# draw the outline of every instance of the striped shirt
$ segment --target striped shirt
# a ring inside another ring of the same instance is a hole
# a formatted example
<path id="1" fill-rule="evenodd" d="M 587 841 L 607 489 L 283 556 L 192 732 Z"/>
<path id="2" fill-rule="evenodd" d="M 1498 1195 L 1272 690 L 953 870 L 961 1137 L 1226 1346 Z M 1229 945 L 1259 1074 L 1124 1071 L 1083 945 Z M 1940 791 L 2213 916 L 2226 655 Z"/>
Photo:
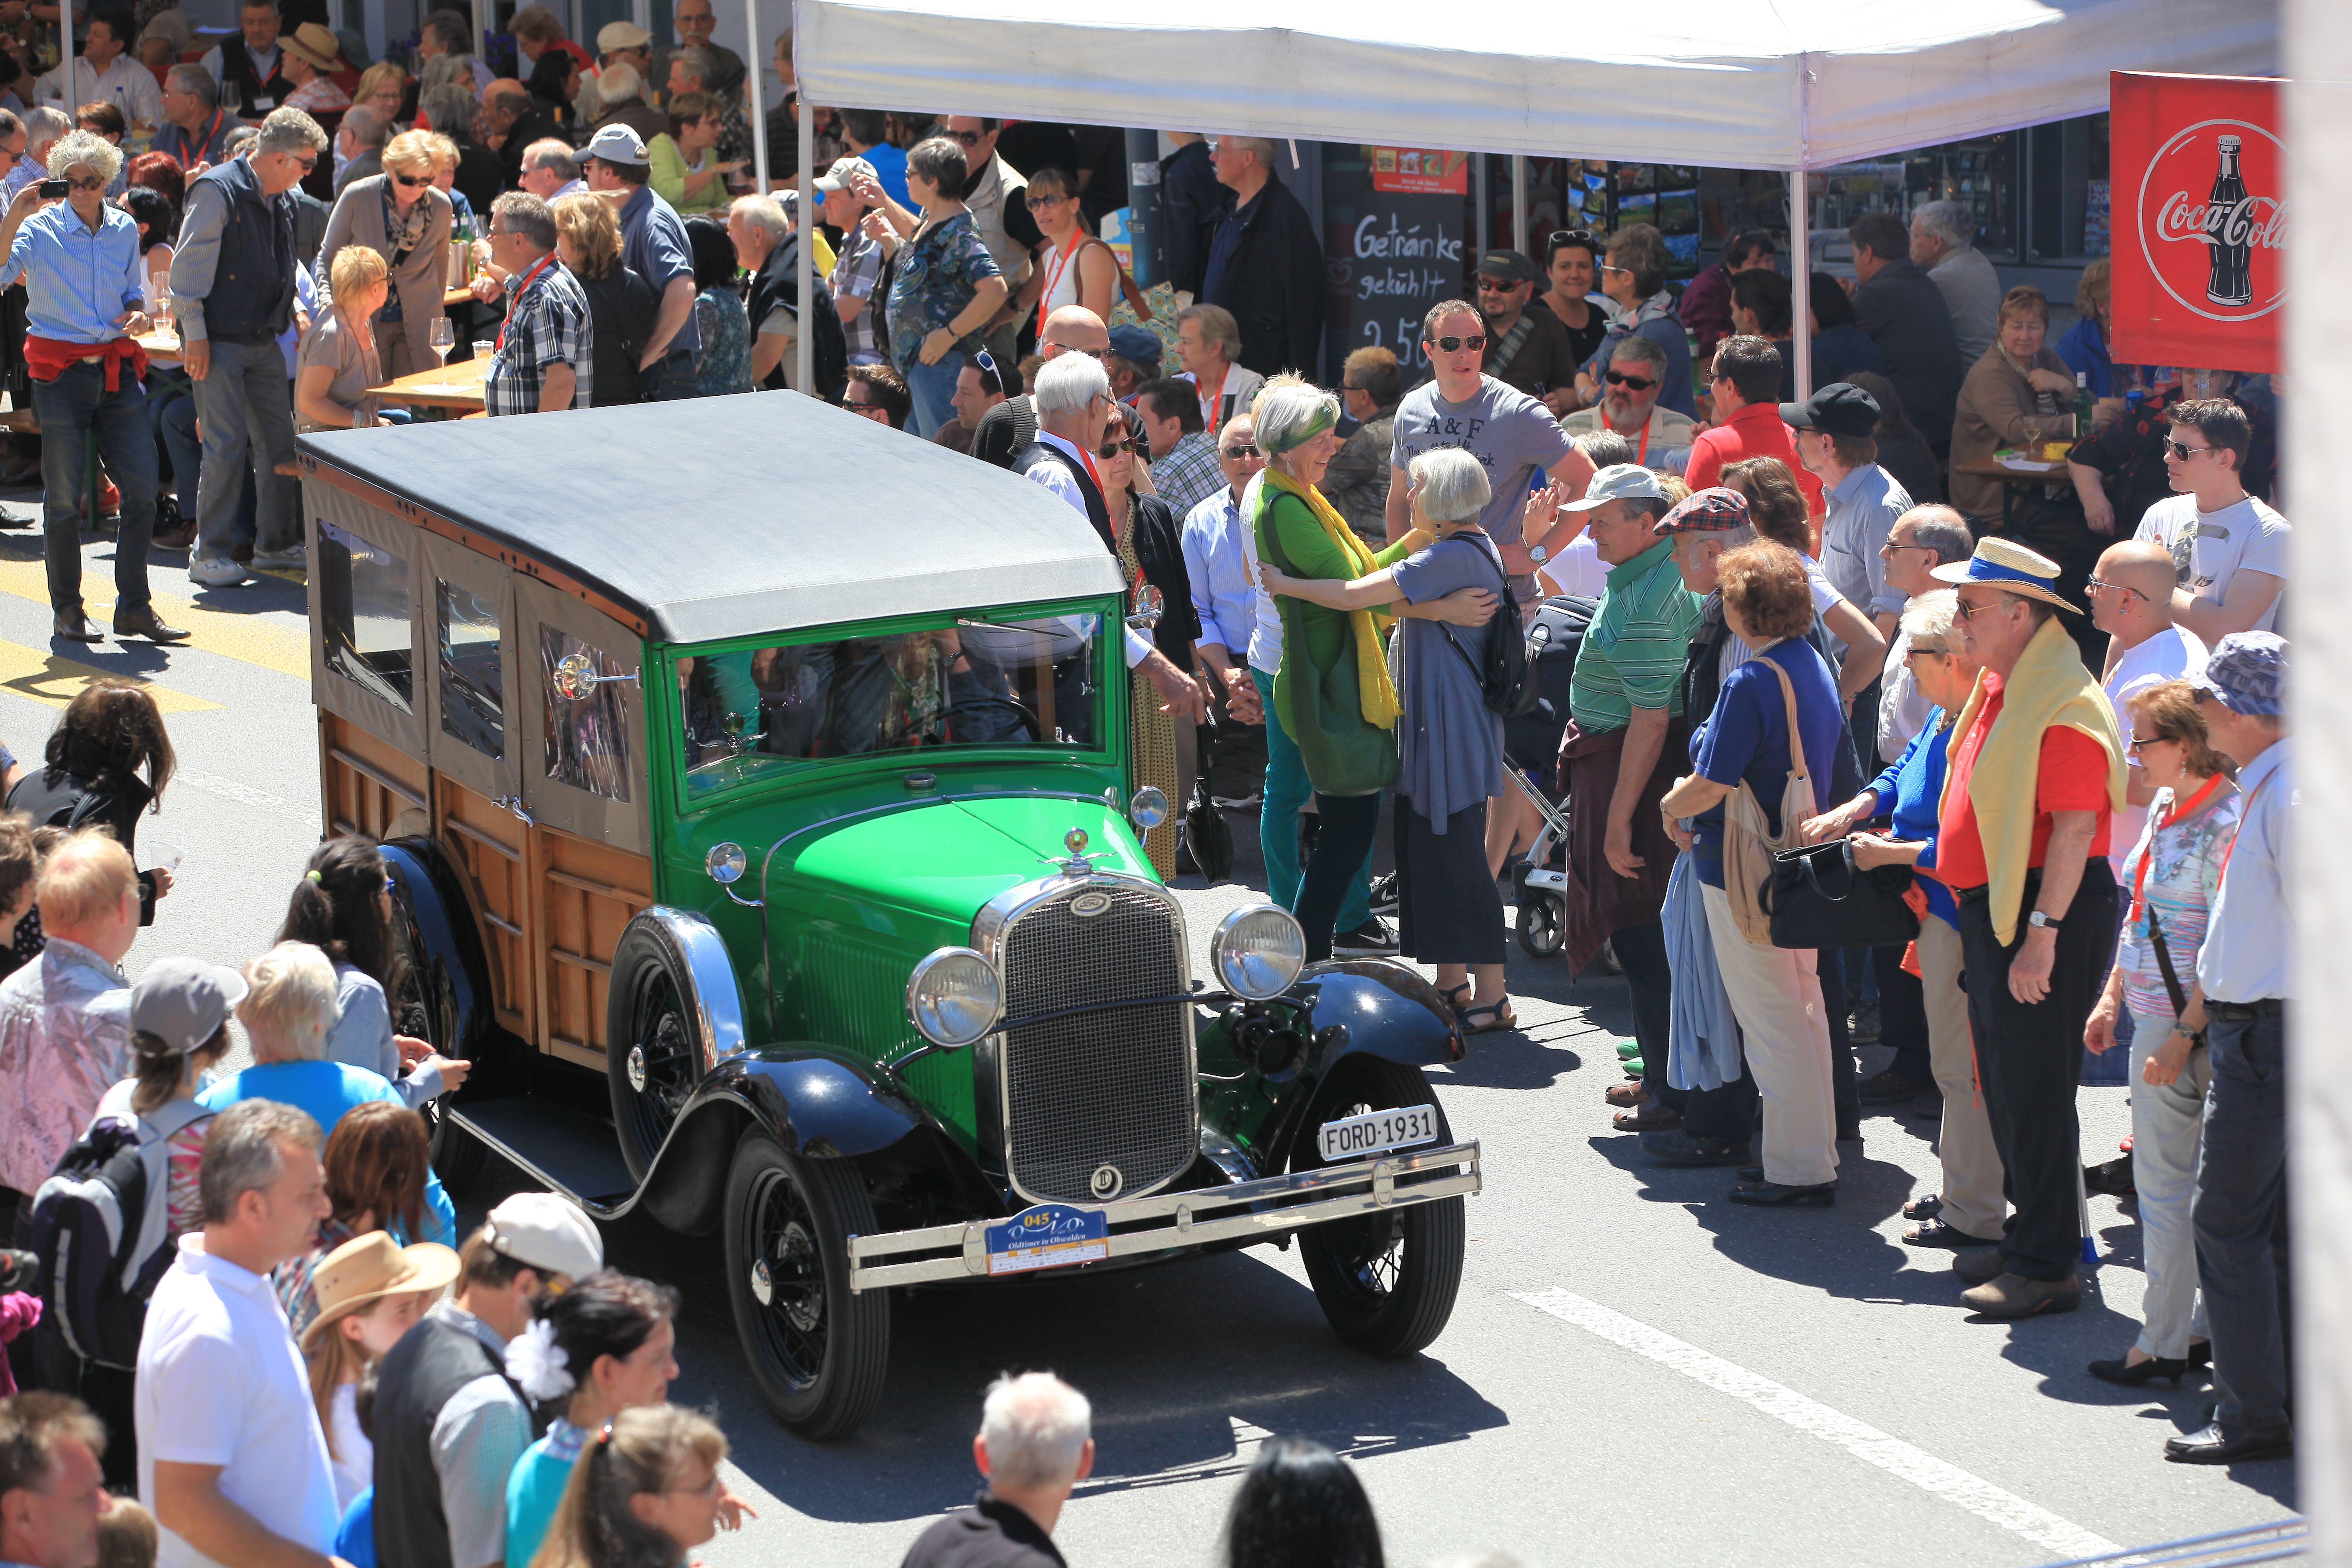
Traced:
<path id="1" fill-rule="evenodd" d="M 1680 680 L 1692 636 L 1700 616 L 1702 600 L 1685 587 L 1672 559 L 1672 541 L 1662 541 L 1644 552 L 1609 570 L 1606 586 L 1575 664 L 1570 689 L 1570 713 L 1581 730 L 1601 733 L 1629 726 L 1633 709 L 1681 710 Z"/>

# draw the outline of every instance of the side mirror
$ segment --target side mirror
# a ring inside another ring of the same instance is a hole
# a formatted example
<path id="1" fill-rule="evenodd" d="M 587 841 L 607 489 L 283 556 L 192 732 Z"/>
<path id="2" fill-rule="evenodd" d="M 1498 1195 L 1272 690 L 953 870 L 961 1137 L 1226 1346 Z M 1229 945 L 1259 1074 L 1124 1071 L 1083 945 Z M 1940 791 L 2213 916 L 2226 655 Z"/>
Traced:
<path id="1" fill-rule="evenodd" d="M 637 684 L 640 678 L 638 671 L 625 675 L 604 675 L 598 672 L 592 658 L 585 652 L 574 652 L 559 660 L 551 672 L 551 683 L 556 694 L 567 700 L 578 700 L 590 695 L 601 684 Z"/>
<path id="2" fill-rule="evenodd" d="M 1125 623 L 1129 627 L 1147 630 L 1156 628 L 1165 613 L 1164 595 L 1159 588 L 1149 584 L 1142 584 L 1134 591 L 1134 611 L 1126 616 Z"/>

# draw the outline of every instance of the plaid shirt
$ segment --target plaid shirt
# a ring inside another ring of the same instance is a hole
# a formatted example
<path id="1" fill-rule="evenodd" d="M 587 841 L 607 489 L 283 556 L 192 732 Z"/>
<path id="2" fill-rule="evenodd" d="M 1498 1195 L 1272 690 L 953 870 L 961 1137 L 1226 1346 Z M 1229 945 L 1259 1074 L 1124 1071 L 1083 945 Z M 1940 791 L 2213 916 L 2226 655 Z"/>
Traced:
<path id="1" fill-rule="evenodd" d="M 565 268 L 551 260 L 523 292 L 512 296 L 499 349 L 494 353 L 485 379 L 485 407 L 491 416 L 538 413 L 547 368 L 557 363 L 570 364 L 576 376 L 572 407 L 590 407 L 593 378 L 593 334 L 589 305 L 581 286 Z M 507 284 L 512 291 L 520 273 Z"/>
<path id="2" fill-rule="evenodd" d="M 1228 485 L 1220 466 L 1215 440 L 1203 431 L 1184 434 L 1168 453 L 1156 456 L 1150 466 L 1154 489 L 1179 520 L 1187 517 L 1195 506 Z"/>
<path id="3" fill-rule="evenodd" d="M 874 327 L 877 311 L 872 296 L 878 280 L 884 258 L 881 244 L 855 225 L 848 230 L 827 283 L 837 305 L 849 299 L 868 300 L 868 308 L 843 320 L 849 364 L 880 363 L 883 357 L 875 341 Z"/>

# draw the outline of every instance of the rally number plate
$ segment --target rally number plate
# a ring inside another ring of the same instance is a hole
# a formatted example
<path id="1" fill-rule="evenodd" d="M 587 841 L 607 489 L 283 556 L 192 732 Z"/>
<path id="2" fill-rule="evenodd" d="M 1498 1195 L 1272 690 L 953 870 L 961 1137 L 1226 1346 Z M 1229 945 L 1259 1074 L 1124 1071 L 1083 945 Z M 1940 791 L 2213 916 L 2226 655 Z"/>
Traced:
<path id="1" fill-rule="evenodd" d="M 1435 1106 L 1420 1105 L 1369 1112 L 1324 1123 L 1319 1130 L 1319 1151 L 1325 1163 L 1338 1163 L 1376 1152 L 1431 1142 L 1440 1136 Z"/>
<path id="2" fill-rule="evenodd" d="M 986 1226 L 985 1243 L 989 1275 L 997 1276 L 1098 1261 L 1108 1257 L 1108 1225 L 1105 1214 L 1056 1204 L 1037 1205 L 1007 1220 Z"/>

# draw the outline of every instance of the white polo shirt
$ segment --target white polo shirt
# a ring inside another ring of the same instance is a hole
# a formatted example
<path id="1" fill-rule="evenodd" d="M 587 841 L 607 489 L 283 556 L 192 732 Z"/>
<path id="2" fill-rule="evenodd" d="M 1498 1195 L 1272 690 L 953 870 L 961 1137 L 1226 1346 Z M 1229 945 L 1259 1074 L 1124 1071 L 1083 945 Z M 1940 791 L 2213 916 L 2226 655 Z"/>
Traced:
<path id="1" fill-rule="evenodd" d="M 138 1496 L 151 1512 L 156 1511 L 155 1462 L 221 1467 L 218 1491 L 273 1534 L 322 1553 L 331 1552 L 340 1516 L 329 1452 L 311 1397 L 303 1360 L 269 1279 L 206 1255 L 203 1233 L 182 1236 L 178 1258 L 158 1285 L 148 1308 L 136 1368 L 134 1419 L 139 1452 Z M 222 1568 L 174 1532 L 159 1526 L 158 1568 Z"/>

